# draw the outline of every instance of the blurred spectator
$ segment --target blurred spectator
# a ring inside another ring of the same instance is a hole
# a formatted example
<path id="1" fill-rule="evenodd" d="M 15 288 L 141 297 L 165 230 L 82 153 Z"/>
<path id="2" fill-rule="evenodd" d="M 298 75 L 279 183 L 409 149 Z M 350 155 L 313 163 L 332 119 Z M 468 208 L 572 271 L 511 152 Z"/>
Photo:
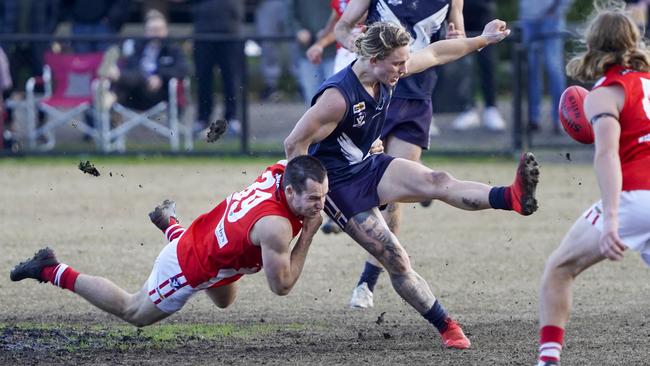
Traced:
<path id="1" fill-rule="evenodd" d="M 1 0 L 0 5 L 0 34 L 13 34 L 17 33 L 28 34 L 52 34 L 56 31 L 59 21 L 60 8 L 61 4 L 59 0 Z M 50 42 L 13 42 L 2 44 L 10 66 L 10 72 L 13 83 L 13 88 L 3 90 L 4 99 L 8 100 L 13 91 L 22 91 L 26 81 L 29 77 L 42 75 L 45 53 L 50 47 Z M 7 140 L 5 146 L 14 144 L 15 140 L 13 134 L 13 108 L 6 108 L 4 136 Z M 42 120 L 43 115 L 39 113 L 39 120 Z"/>
<path id="2" fill-rule="evenodd" d="M 0 47 L 0 131 L 1 143 L 0 147 L 4 150 L 12 151 L 15 141 L 11 127 L 12 126 L 5 124 L 6 118 L 3 92 L 10 90 L 12 86 L 12 80 L 10 72 L 10 67 L 8 59 L 2 47 Z"/>
<path id="3" fill-rule="evenodd" d="M 471 70 L 467 70 L 461 76 L 466 80 L 458 81 L 459 92 L 460 102 L 464 110 L 452 123 L 452 127 L 457 130 L 464 130 L 477 127 L 482 123 L 487 129 L 494 131 L 503 131 L 505 127 L 505 121 L 496 106 L 495 70 L 494 47 L 487 47 L 480 52 L 474 53 L 475 59 L 478 64 L 480 84 L 485 106 L 481 117 L 476 108 L 474 99 L 475 77 Z M 480 34 L 486 24 L 495 18 L 496 2 L 492 0 L 464 0 L 464 13 L 465 32 Z M 470 61 L 470 68 L 473 55 L 469 55 L 458 62 Z"/>
<path id="4" fill-rule="evenodd" d="M 551 115 L 554 133 L 559 133 L 558 116 L 557 106 L 561 95 L 565 88 L 566 80 L 564 69 L 564 39 L 561 33 L 565 28 L 565 17 L 572 0 L 519 0 L 519 17 L 522 30 L 523 42 L 527 49 L 528 71 L 528 122 L 530 131 L 539 131 L 541 121 L 541 105 L 543 81 L 540 77 L 540 62 L 544 63 L 552 98 L 551 109 Z"/>
<path id="5" fill-rule="evenodd" d="M 1 0 L 0 5 L 0 33 L 7 34 L 21 33 L 26 34 L 43 34 L 52 35 L 56 30 L 59 20 L 60 0 Z M 36 75 L 42 75 L 44 53 L 49 49 L 49 42 L 16 42 L 2 45 L 12 66 L 12 75 L 15 81 L 15 86 L 23 85 L 27 78 Z M 17 78 L 22 66 L 28 68 L 25 78 Z"/>
<path id="6" fill-rule="evenodd" d="M 153 39 L 142 42 L 136 42 L 134 46 L 131 41 L 125 42 L 126 58 L 124 65 L 120 70 L 114 69 L 108 72 L 108 76 L 114 80 L 114 89 L 119 103 L 130 108 L 141 110 L 148 109 L 160 102 L 168 99 L 168 83 L 171 78 L 181 79 L 189 75 L 189 67 L 181 47 L 164 39 L 168 36 L 168 25 L 166 20 L 160 12 L 153 10 L 146 17 L 144 27 L 144 35 Z"/>
<path id="7" fill-rule="evenodd" d="M 330 5 L 328 0 L 292 0 L 292 10 L 293 26 L 295 33 L 297 42 L 300 47 L 300 52 L 298 57 L 299 73 L 299 79 L 302 89 L 302 94 L 306 104 L 311 105 L 311 99 L 315 94 L 322 83 L 333 74 L 334 68 L 334 59 L 336 52 L 335 46 L 330 45 L 323 49 L 320 58 L 313 60 L 319 62 L 311 62 L 307 57 L 306 53 L 308 48 L 317 41 L 319 37 L 323 32 L 323 27 L 327 24 L 330 17 L 331 11 Z"/>
<path id="8" fill-rule="evenodd" d="M 68 0 L 69 11 L 71 15 L 72 27 L 72 34 L 77 35 L 117 35 L 128 18 L 130 0 L 72 0 Z M 77 41 L 72 44 L 75 53 L 103 52 L 114 42 L 94 41 Z"/>
<path id="9" fill-rule="evenodd" d="M 4 49 L 0 46 L 0 92 L 11 89 L 13 84 L 11 75 L 10 70 L 10 65 Z"/>
<path id="10" fill-rule="evenodd" d="M 218 65 L 223 83 L 223 87 L 225 110 L 225 118 L 228 122 L 230 132 L 234 134 L 241 134 L 241 124 L 238 119 L 238 104 L 240 100 L 240 87 L 242 80 L 243 48 L 243 42 L 237 40 L 233 41 L 195 41 L 194 58 L 198 88 L 198 119 L 195 127 L 196 131 L 204 130 L 207 126 L 213 110 L 213 68 Z M 236 37 L 240 35 L 244 13 L 244 5 L 242 0 L 192 0 L 194 33 L 216 33 Z"/>
<path id="11" fill-rule="evenodd" d="M 291 30 L 290 19 L 290 14 L 291 0 L 260 0 L 256 10 L 255 19 L 256 33 L 260 36 L 281 36 L 290 34 Z M 273 101 L 280 98 L 278 88 L 279 80 L 282 73 L 281 47 L 281 43 L 270 41 L 260 42 L 261 50 L 260 67 L 264 85 L 260 93 L 260 100 L 266 101 L 269 100 Z M 290 48 L 289 53 L 293 55 L 295 48 Z"/>
<path id="12" fill-rule="evenodd" d="M 181 2 L 183 0 L 142 0 L 142 12 L 145 14 L 152 10 L 155 10 L 161 13 L 165 19 L 170 19 L 170 7 L 175 3 Z"/>
<path id="13" fill-rule="evenodd" d="M 64 0 L 66 7 L 65 13 L 70 15 L 72 26 L 71 30 L 73 35 L 83 36 L 84 35 L 117 35 L 128 18 L 130 0 L 95 0 L 91 1 L 83 0 Z M 72 48 L 75 53 L 82 53 L 105 52 L 115 42 L 105 41 L 73 41 Z M 96 126 L 92 112 L 87 112 L 85 117 L 86 123 L 90 126 Z M 88 142 L 92 141 L 91 135 L 84 135 L 83 139 Z"/>
<path id="14" fill-rule="evenodd" d="M 449 4 L 449 9 L 444 23 L 440 24 L 440 28 L 436 32 L 431 35 L 430 42 L 435 42 L 436 40 L 462 38 L 466 37 L 465 33 L 464 18 L 463 12 L 464 4 L 464 0 L 447 0 L 434 3 L 441 6 L 445 4 Z M 440 109 L 436 100 L 434 102 L 434 91 L 440 89 L 439 84 L 444 85 L 444 83 L 440 83 L 441 78 L 445 78 L 444 73 L 445 68 L 454 67 L 449 64 L 432 68 L 418 76 L 412 75 L 399 81 L 404 83 L 402 80 L 407 80 L 411 77 L 413 81 L 409 81 L 410 87 L 416 86 L 420 90 L 424 84 L 417 86 L 420 83 L 427 79 L 418 80 L 421 76 L 429 78 L 430 89 L 427 93 L 432 102 L 431 107 L 432 111 Z M 429 149 L 430 137 L 440 136 L 440 131 L 435 122 L 435 118 L 432 113 L 429 129 L 428 127 L 428 141 L 424 144 L 419 145 L 421 149 Z M 435 25 L 440 14 L 421 20 L 423 24 L 415 24 L 419 27 L 422 27 L 429 22 Z M 405 94 L 410 97 L 403 99 L 411 99 L 406 88 L 400 93 Z M 432 201 L 421 202 L 422 206 L 427 207 Z M 400 87 L 399 82 L 396 91 L 398 97 Z M 416 155 L 406 156 L 410 161 Z M 419 32 L 412 31 L 411 34 L 416 34 L 419 38 Z M 403 122 L 401 125 L 409 128 L 407 123 Z M 409 135 L 403 135 L 407 142 L 411 137 L 405 137 Z M 410 141 L 410 145 L 416 145 L 414 141 Z M 411 52 L 418 49 L 412 46 Z M 394 127 L 384 127 L 384 129 L 391 129 Z M 419 158 L 421 151 L 416 153 Z M 395 109 L 393 103 L 391 109 Z M 434 5 L 433 1 L 430 5 Z M 412 100 L 418 100 L 417 98 Z"/>

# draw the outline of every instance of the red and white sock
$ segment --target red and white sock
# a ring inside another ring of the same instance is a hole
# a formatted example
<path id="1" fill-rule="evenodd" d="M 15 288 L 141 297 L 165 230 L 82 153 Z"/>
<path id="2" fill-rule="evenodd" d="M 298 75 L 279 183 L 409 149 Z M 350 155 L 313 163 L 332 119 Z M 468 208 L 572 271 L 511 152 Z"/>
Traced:
<path id="1" fill-rule="evenodd" d="M 542 366 L 547 362 L 551 361 L 557 363 L 559 363 L 561 351 L 563 346 L 564 330 L 563 328 L 555 326 L 548 325 L 540 328 L 540 338 L 539 359 L 538 366 Z"/>
<path id="2" fill-rule="evenodd" d="M 61 262 L 60 264 L 43 268 L 41 272 L 41 279 L 42 279 L 62 288 L 63 289 L 67 289 L 73 292 L 77 277 L 79 276 L 79 272 L 76 271 L 71 267 Z"/>
<path id="3" fill-rule="evenodd" d="M 168 241 L 170 242 L 175 239 L 179 237 L 184 233 L 185 229 L 184 227 L 177 223 L 172 223 L 165 231 L 165 235 Z"/>

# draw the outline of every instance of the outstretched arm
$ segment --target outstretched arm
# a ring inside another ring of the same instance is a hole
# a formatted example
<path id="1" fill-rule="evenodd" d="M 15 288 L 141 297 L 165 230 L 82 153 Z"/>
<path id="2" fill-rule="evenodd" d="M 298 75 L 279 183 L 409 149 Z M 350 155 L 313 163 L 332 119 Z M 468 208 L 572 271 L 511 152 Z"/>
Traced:
<path id="1" fill-rule="evenodd" d="M 284 141 L 285 152 L 288 160 L 300 155 L 306 155 L 310 145 L 319 142 L 328 136 L 336 127 L 343 118 L 345 114 L 347 107 L 345 100 L 339 91 L 335 88 L 330 88 L 325 90 L 318 100 L 300 119 L 290 134 Z"/>
<path id="2" fill-rule="evenodd" d="M 334 28 L 334 33 L 338 42 L 347 49 L 354 52 L 354 35 L 353 30 L 358 23 L 365 17 L 370 5 L 370 0 L 351 0 L 348 4 L 344 12 Z"/>
<path id="3" fill-rule="evenodd" d="M 450 39 L 435 42 L 424 48 L 412 54 L 406 65 L 407 71 L 407 75 L 418 73 L 434 66 L 448 63 L 491 44 L 499 42 L 510 34 L 510 30 L 506 28 L 506 23 L 500 20 L 496 19 L 486 25 L 482 34 L 478 37 Z"/>
<path id="4" fill-rule="evenodd" d="M 255 225 L 251 236 L 254 242 L 258 238 L 261 249 L 265 273 L 271 290 L 278 295 L 282 296 L 289 293 L 297 281 L 302 271 L 307 254 L 313 238 L 322 221 L 320 214 L 312 218 L 305 218 L 302 231 L 292 250 L 290 244 L 292 237 L 292 228 L 288 219 L 278 216 L 268 216 L 259 220 Z"/>

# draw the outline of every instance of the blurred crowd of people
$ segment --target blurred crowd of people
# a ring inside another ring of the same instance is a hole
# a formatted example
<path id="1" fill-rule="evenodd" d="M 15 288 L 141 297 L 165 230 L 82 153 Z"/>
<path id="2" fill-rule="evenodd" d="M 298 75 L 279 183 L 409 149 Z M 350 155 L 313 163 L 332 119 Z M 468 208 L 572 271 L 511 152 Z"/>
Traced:
<path id="1" fill-rule="evenodd" d="M 194 129 L 197 134 L 205 130 L 214 114 L 215 76 L 218 69 L 223 98 L 222 116 L 229 122 L 229 132 L 233 137 L 241 133 L 241 99 L 245 42 L 197 39 L 191 49 L 165 40 L 169 33 L 167 16 L 171 7 L 184 2 L 190 9 L 194 34 L 215 34 L 234 37 L 244 34 L 269 38 L 258 42 L 261 48 L 258 72 L 261 76 L 258 98 L 262 103 L 273 102 L 286 98 L 280 83 L 282 75 L 288 73 L 298 81 L 300 95 L 307 106 L 321 83 L 335 72 L 335 55 L 346 51 L 345 63 L 355 56 L 335 43 L 331 32 L 347 1 L 333 0 L 148 0 L 135 3 L 129 0 L 3 0 L 0 4 L 0 34 L 65 34 L 60 25 L 66 23 L 72 35 L 90 36 L 99 35 L 119 36 L 125 23 L 133 23 L 133 8 L 140 7 L 143 25 L 142 34 L 152 40 L 116 42 L 100 40 L 53 43 L 46 41 L 0 41 L 0 86 L 4 99 L 20 100 L 27 77 L 42 75 L 45 52 L 101 52 L 106 55 L 99 75 L 111 81 L 115 101 L 133 109 L 145 109 L 167 98 L 167 84 L 171 78 L 190 78 L 196 86 L 196 120 Z M 555 106 L 566 85 L 564 70 L 564 39 L 565 19 L 572 0 L 519 0 L 519 21 L 523 43 L 527 48 L 528 124 L 530 131 L 542 130 L 542 90 L 549 90 Z M 507 128 L 506 120 L 498 109 L 496 93 L 496 56 L 493 49 L 487 49 L 474 56 L 479 76 L 467 71 L 457 83 L 461 110 L 451 127 L 457 131 L 482 127 L 499 133 Z M 487 21 L 496 15 L 497 1 L 464 0 L 464 31 L 470 33 L 480 30 Z M 15 148 L 13 107 L 11 102 L 3 115 L 5 122 L 1 129 L 4 149 Z M 643 26 L 647 18 L 647 1 L 628 1 Z M 556 108 L 551 108 L 550 125 L 555 132 L 559 131 Z M 480 84 L 483 108 L 477 107 L 474 84 Z M 246 19 L 246 5 L 255 7 L 251 19 Z M 542 64 L 547 78 L 539 77 Z M 286 36 L 295 37 L 295 42 L 286 42 Z"/>

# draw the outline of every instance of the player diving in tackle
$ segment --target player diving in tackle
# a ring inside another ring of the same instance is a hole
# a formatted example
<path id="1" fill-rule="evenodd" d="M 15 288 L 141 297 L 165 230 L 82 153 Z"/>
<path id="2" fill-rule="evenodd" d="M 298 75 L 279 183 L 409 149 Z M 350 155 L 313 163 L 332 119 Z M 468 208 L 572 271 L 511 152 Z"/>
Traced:
<path id="1" fill-rule="evenodd" d="M 380 136 L 394 88 L 401 77 L 452 61 L 481 48 L 500 41 L 509 34 L 504 21 L 494 20 L 485 26 L 482 36 L 435 42 L 413 53 L 409 53 L 410 35 L 402 26 L 389 22 L 374 22 L 355 41 L 358 59 L 324 83 L 312 101 L 312 106 L 301 118 L 285 141 L 285 153 L 290 158 L 308 152 L 322 161 L 328 172 L 330 188 L 325 205 L 325 212 L 348 234 L 381 263 L 389 275 L 394 289 L 401 297 L 438 330 L 445 346 L 462 349 L 470 347 L 470 342 L 458 324 L 448 316 L 424 279 L 412 269 L 408 255 L 379 212 L 378 206 L 394 202 L 420 202 L 430 199 L 437 199 L 464 210 L 500 209 L 513 210 L 523 215 L 531 215 L 537 208 L 535 193 L 539 171 L 533 155 L 528 153 L 522 155 L 514 183 L 510 186 L 494 187 L 481 183 L 457 180 L 446 172 L 432 170 L 419 163 L 383 154 L 371 154 L 370 149 Z"/>
<path id="2" fill-rule="evenodd" d="M 310 244 L 322 221 L 321 213 L 328 188 L 328 178 L 323 165 L 315 158 L 308 156 L 298 156 L 286 164 L 282 161 L 265 169 L 252 185 L 242 191 L 233 193 L 209 212 L 200 216 L 185 230 L 179 225 L 174 210 L 174 202 L 167 200 L 149 214 L 152 222 L 164 232 L 169 242 L 161 251 L 145 284 L 137 293 L 130 294 L 107 279 L 79 273 L 67 265 L 59 262 L 50 248 L 41 249 L 30 259 L 17 265 L 10 273 L 11 281 L 19 281 L 28 278 L 50 283 L 76 293 L 95 306 L 138 327 L 149 325 L 165 318 L 180 309 L 197 292 L 203 290 L 218 307 L 225 308 L 234 302 L 237 291 L 236 281 L 244 275 L 258 272 L 263 267 L 271 290 L 278 295 L 286 295 L 293 287 L 301 273 Z M 302 230 L 292 250 L 291 241 Z"/>

